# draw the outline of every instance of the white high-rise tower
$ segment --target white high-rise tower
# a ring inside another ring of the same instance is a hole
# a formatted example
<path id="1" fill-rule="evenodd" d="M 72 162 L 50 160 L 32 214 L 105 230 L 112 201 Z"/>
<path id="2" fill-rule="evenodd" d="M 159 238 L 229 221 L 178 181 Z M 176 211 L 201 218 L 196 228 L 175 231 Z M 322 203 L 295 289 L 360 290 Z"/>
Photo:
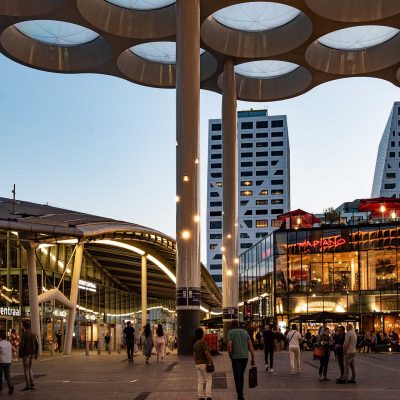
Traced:
<path id="1" fill-rule="evenodd" d="M 372 198 L 381 197 L 400 197 L 400 120 L 400 102 L 395 102 L 393 106 L 388 120 L 380 142 L 376 163 L 374 178 L 371 196 Z"/>
<path id="2" fill-rule="evenodd" d="M 238 250 L 239 254 L 256 243 L 262 238 L 278 227 L 276 216 L 290 210 L 290 151 L 286 116 L 269 116 L 266 110 L 238 111 L 238 218 L 239 222 L 238 233 Z M 209 120 L 208 173 L 207 204 L 207 266 L 217 285 L 222 287 L 222 210 L 223 192 L 222 169 L 222 120 Z"/>

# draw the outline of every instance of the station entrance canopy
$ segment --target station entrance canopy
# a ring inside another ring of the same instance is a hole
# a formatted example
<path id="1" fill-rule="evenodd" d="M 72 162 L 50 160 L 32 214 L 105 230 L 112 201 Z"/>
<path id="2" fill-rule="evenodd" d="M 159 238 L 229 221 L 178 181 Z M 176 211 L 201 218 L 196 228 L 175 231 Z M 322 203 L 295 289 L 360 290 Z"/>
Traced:
<path id="1" fill-rule="evenodd" d="M 21 201 L 17 201 L 14 205 L 12 200 L 0 197 L 0 236 L 6 237 L 6 231 L 12 231 L 21 240 L 29 241 L 42 246 L 54 244 L 71 244 L 84 243 L 84 255 L 88 257 L 123 289 L 137 293 L 141 293 L 141 275 L 142 255 L 147 257 L 147 296 L 151 298 L 175 300 L 176 284 L 175 266 L 176 262 L 176 241 L 161 232 L 143 226 L 44 205 Z M 221 293 L 206 269 L 202 265 L 201 280 L 201 294 L 203 310 L 219 310 L 221 306 Z"/>

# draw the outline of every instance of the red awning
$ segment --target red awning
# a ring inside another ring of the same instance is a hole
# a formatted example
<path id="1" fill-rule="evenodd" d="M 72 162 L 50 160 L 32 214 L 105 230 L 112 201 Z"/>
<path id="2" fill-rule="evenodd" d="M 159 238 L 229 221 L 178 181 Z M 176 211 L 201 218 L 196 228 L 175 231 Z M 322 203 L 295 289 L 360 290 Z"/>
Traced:
<path id="1" fill-rule="evenodd" d="M 389 215 L 390 213 L 400 211 L 400 199 L 394 198 L 380 197 L 382 198 L 362 199 L 361 198 L 358 209 L 361 212 L 371 212 L 371 218 L 378 217 L 385 217 L 385 215 Z"/>
<path id="2" fill-rule="evenodd" d="M 300 209 L 297 209 L 280 215 L 276 218 L 283 221 L 289 219 L 296 219 L 300 217 L 302 221 L 301 225 L 314 225 L 315 223 L 319 223 L 322 221 L 313 214 Z"/>

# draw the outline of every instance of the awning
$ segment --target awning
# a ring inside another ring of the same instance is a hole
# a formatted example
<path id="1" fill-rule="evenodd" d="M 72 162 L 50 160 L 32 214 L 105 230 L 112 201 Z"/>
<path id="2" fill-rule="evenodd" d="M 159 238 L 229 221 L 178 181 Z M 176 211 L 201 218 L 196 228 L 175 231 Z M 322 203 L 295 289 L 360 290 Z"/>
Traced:
<path id="1" fill-rule="evenodd" d="M 309 314 L 305 315 L 301 315 L 290 320 L 290 322 L 346 322 L 355 322 L 359 320 L 359 315 L 344 313 L 320 312 L 318 313 Z"/>

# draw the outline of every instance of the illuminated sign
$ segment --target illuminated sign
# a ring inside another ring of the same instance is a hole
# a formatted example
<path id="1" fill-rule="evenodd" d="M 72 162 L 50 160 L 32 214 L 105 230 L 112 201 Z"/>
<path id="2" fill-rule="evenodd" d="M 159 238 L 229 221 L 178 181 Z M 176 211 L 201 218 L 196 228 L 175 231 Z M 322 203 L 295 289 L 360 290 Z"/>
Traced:
<path id="1" fill-rule="evenodd" d="M 346 239 L 343 238 L 339 236 L 334 236 L 336 237 L 326 238 L 322 238 L 318 240 L 311 241 L 307 240 L 293 244 L 288 245 L 288 249 L 295 247 L 297 247 L 302 251 L 309 249 L 314 249 L 318 248 L 322 249 L 328 247 L 336 247 L 341 246 L 347 243 Z"/>
<path id="2" fill-rule="evenodd" d="M 21 316 L 19 308 L 13 307 L 0 307 L 0 315 L 9 316 Z"/>
<path id="3" fill-rule="evenodd" d="M 96 292 L 96 284 L 88 281 L 82 280 L 80 278 L 79 283 L 79 288 L 85 290 L 93 292 Z"/>

